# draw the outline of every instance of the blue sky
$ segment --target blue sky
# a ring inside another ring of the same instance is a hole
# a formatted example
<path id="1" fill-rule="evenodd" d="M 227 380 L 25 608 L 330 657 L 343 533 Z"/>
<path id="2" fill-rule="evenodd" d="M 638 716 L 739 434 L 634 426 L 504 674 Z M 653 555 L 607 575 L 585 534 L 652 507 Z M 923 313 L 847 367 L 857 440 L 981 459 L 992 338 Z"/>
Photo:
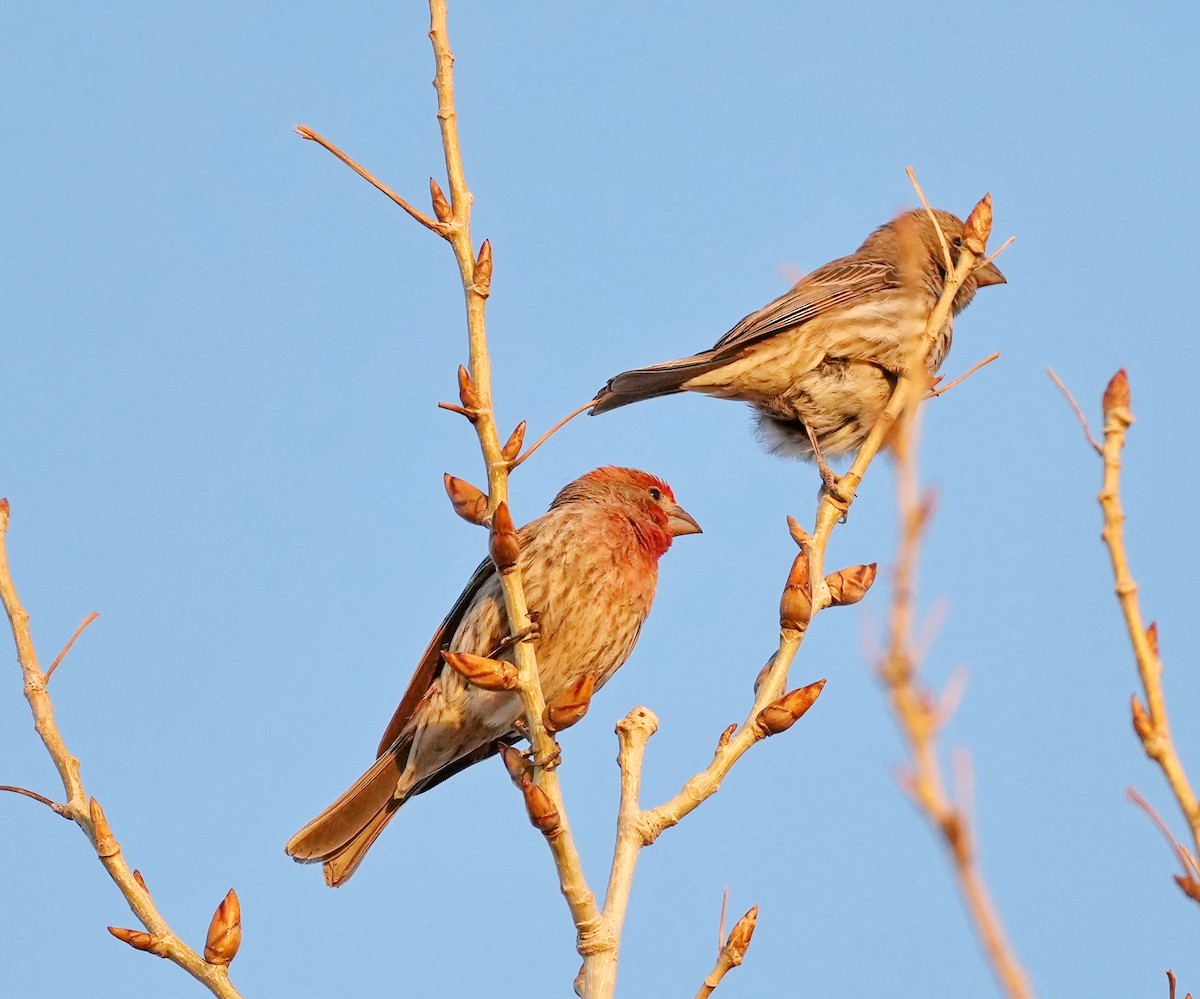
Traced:
<path id="1" fill-rule="evenodd" d="M 440 487 L 444 470 L 480 482 L 481 462 L 466 423 L 437 409 L 467 354 L 457 276 L 449 250 L 291 127 L 308 123 L 424 207 L 428 176 L 442 174 L 423 5 L 47 4 L 10 11 L 0 45 L 3 390 L 0 401 L 0 492 L 14 504 L 9 553 L 45 664 L 90 609 L 102 612 L 52 682 L 61 728 L 125 849 L 175 928 L 198 946 L 213 908 L 231 885 L 241 895 L 246 937 L 233 980 L 249 996 L 567 995 L 579 960 L 545 849 L 498 765 L 482 765 L 406 807 L 350 886 L 335 893 L 282 854 L 282 842 L 364 767 L 424 644 L 482 554 L 483 535 L 454 518 Z M 1182 832 L 1160 778 L 1143 757 L 1127 722 L 1135 676 L 1098 536 L 1099 465 L 1042 369 L 1053 364 L 1094 418 L 1106 378 L 1127 366 L 1137 415 L 1125 467 L 1129 543 L 1147 614 L 1158 620 L 1179 750 L 1200 780 L 1199 679 L 1187 666 L 1197 645 L 1193 342 L 1198 159 L 1194 4 L 786 5 L 452 4 L 461 128 L 478 238 L 492 238 L 497 265 L 489 313 L 500 424 L 542 430 L 621 369 L 700 350 L 804 271 L 852 250 L 872 228 L 915 201 L 902 169 L 912 163 L 933 203 L 961 214 L 990 189 L 1010 284 L 983 292 L 959 322 L 949 375 L 996 349 L 1003 358 L 926 408 L 923 476 L 940 496 L 921 571 L 921 605 L 948 609 L 924 670 L 936 685 L 965 664 L 970 686 L 943 742 L 970 749 L 982 862 L 1016 947 L 1041 996 L 1165 995 L 1164 968 L 1200 990 L 1195 911 L 1172 885 L 1173 856 L 1123 792 L 1133 783 Z M 719 995 L 996 995 L 938 845 L 892 780 L 903 751 L 864 653 L 887 605 L 882 585 L 860 608 L 821 616 L 792 671 L 795 685 L 828 676 L 824 697 L 801 725 L 753 751 L 718 796 L 642 856 L 620 972 L 623 996 L 692 994 L 712 965 L 722 889 L 736 912 L 762 905 L 752 951 Z M 634 657 L 564 740 L 566 796 L 594 885 L 606 873 L 617 786 L 611 723 L 639 703 L 662 720 L 648 755 L 645 801 L 656 804 L 707 761 L 719 730 L 746 712 L 752 680 L 776 643 L 776 603 L 793 551 L 783 518 L 812 518 L 816 471 L 762 454 L 742 406 L 677 397 L 574 423 L 515 476 L 512 505 L 519 521 L 538 515 L 561 484 L 599 463 L 634 465 L 664 476 L 707 533 L 680 541 L 663 561 L 658 601 Z M 133 920 L 78 831 L 29 801 L 1 798 L 0 957 L 11 996 L 154 997 L 203 994 L 182 972 L 112 941 L 103 926 Z M 57 778 L 34 736 L 11 654 L 0 704 L 0 780 L 58 795 Z M 831 547 L 830 565 L 893 559 L 891 470 L 880 461 Z"/>

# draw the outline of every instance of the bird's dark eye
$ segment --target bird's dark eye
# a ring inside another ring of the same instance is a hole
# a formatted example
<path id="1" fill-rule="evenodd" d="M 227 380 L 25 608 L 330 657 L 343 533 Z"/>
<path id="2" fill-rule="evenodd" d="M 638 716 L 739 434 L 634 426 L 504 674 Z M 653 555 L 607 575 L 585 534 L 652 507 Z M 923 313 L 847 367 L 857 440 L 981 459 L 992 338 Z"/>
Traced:
<path id="1" fill-rule="evenodd" d="M 650 487 L 648 491 L 652 499 L 656 502 L 660 501 L 662 497 L 662 493 L 660 489 L 656 487 Z"/>
<path id="2" fill-rule="evenodd" d="M 963 241 L 961 237 L 955 237 L 952 241 L 952 245 L 955 249 L 959 249 L 963 246 Z"/>

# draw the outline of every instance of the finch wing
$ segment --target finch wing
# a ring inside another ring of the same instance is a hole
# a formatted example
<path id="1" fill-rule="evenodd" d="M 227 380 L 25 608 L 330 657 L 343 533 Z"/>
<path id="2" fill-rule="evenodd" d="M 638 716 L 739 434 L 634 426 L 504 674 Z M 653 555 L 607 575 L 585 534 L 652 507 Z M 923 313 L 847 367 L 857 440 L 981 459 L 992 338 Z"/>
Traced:
<path id="1" fill-rule="evenodd" d="M 743 319 L 717 342 L 707 356 L 716 361 L 727 360 L 747 347 L 785 330 L 800 326 L 833 310 L 862 301 L 899 285 L 899 276 L 895 265 L 889 261 L 848 256 L 828 263 L 805 277 L 786 293 Z"/>
<path id="2" fill-rule="evenodd" d="M 484 560 L 476 570 L 448 614 L 432 637 L 380 742 L 377 755 L 381 756 L 393 747 L 404 731 L 418 705 L 425 696 L 434 681 L 444 667 L 440 654 L 453 636 L 468 609 L 479 592 L 496 571 L 490 558 Z"/>

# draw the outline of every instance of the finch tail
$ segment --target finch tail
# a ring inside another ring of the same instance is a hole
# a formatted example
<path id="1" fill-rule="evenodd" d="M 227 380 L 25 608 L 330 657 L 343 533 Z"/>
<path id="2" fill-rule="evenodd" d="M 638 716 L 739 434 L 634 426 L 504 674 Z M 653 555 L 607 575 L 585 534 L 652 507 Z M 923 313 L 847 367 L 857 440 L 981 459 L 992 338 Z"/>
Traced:
<path id="1" fill-rule="evenodd" d="M 287 853 L 301 863 L 323 862 L 326 883 L 335 888 L 350 878 L 374 841 L 409 795 L 409 790 L 402 786 L 406 760 L 394 752 L 387 752 L 341 796 L 291 838 L 284 848 Z"/>
<path id="2" fill-rule="evenodd" d="M 712 350 L 704 353 L 659 364 L 624 372 L 613 377 L 595 398 L 590 414 L 595 415 L 635 402 L 685 391 L 685 385 L 689 380 L 720 367 L 728 362 L 728 358 L 714 360 Z"/>

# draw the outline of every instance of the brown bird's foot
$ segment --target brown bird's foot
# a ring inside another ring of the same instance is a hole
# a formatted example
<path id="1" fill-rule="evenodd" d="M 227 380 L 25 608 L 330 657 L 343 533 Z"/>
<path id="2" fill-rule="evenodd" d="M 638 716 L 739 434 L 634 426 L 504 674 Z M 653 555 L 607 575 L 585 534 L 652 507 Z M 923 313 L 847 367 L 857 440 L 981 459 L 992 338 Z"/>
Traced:
<path id="1" fill-rule="evenodd" d="M 821 450 L 816 433 L 806 421 L 804 426 L 812 449 L 814 459 L 816 463 L 823 483 L 822 492 L 831 494 L 835 499 L 841 496 L 838 486 L 840 478 L 835 474 L 826 461 Z"/>
<path id="2" fill-rule="evenodd" d="M 534 767 L 549 771 L 557 769 L 561 762 L 561 748 L 556 741 L 553 748 L 545 758 L 539 759 L 532 748 L 521 753 Z"/>
<path id="3" fill-rule="evenodd" d="M 490 657 L 493 658 L 500 653 L 522 642 L 536 642 L 541 638 L 540 625 L 540 611 L 529 609 L 527 613 L 530 621 L 529 625 L 514 636 L 507 636 L 500 641 Z"/>

